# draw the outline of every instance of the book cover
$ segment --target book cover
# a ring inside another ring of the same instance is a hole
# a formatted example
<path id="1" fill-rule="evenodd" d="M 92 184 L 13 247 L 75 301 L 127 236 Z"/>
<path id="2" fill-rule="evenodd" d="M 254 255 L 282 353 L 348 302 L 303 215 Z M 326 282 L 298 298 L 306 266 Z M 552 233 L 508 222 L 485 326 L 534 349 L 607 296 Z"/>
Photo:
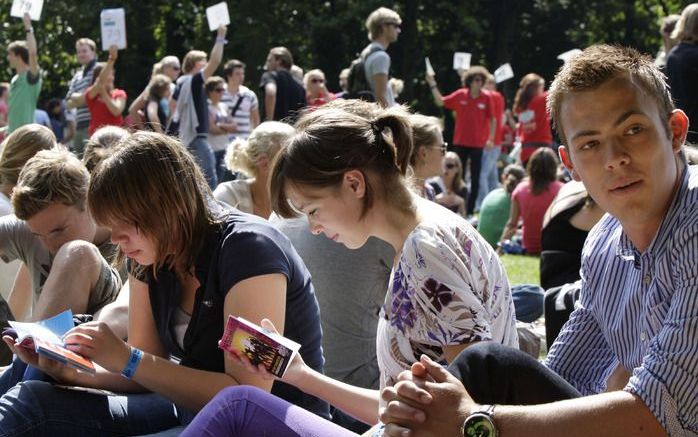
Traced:
<path id="1" fill-rule="evenodd" d="M 244 353 L 254 365 L 263 364 L 270 373 L 281 378 L 301 346 L 297 343 L 282 336 L 271 332 L 243 318 L 229 315 L 223 335 L 219 342 L 219 348 L 229 351 L 234 351 L 238 353 Z"/>
<path id="2" fill-rule="evenodd" d="M 24 322 L 8 321 L 12 328 L 16 331 L 17 337 L 16 341 L 19 346 L 32 349 L 37 353 L 82 371 L 90 373 L 95 373 L 95 368 L 93 363 L 88 359 L 65 348 L 61 339 L 64 334 L 74 326 L 72 312 L 67 310 L 51 318 L 36 322 Z"/>

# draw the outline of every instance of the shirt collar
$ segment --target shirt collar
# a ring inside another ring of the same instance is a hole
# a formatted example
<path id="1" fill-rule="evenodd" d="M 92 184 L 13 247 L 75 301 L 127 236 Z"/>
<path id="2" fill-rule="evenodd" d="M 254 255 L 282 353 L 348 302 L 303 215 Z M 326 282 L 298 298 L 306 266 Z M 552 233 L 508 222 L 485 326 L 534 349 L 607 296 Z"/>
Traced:
<path id="1" fill-rule="evenodd" d="M 689 176 L 688 165 L 684 163 L 684 167 L 682 171 L 680 184 L 664 217 L 653 239 L 645 252 L 647 254 L 652 255 L 654 251 L 660 247 L 670 233 L 673 223 L 681 209 L 682 201 L 685 197 L 688 186 Z M 622 231 L 616 251 L 616 255 L 626 260 L 634 260 L 636 263 L 641 255 L 630 240 L 626 233 Z"/>
<path id="2" fill-rule="evenodd" d="M 87 73 L 93 69 L 97 62 L 97 59 L 93 59 L 87 64 L 83 67 L 83 75 Z"/>

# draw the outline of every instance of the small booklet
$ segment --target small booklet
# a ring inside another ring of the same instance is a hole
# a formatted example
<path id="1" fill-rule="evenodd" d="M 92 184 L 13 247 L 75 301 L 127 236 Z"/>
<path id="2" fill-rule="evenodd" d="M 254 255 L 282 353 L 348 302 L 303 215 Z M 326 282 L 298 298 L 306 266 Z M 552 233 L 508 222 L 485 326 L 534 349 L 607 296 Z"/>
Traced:
<path id="1" fill-rule="evenodd" d="M 68 331 L 74 327 L 73 316 L 71 310 L 67 310 L 51 318 L 36 322 L 23 322 L 9 321 L 10 326 L 16 331 L 17 336 L 16 341 L 19 346 L 35 350 L 39 354 L 67 365 L 88 373 L 95 373 L 95 368 L 93 363 L 88 359 L 76 353 L 65 348 L 61 337 Z"/>
<path id="2" fill-rule="evenodd" d="M 232 351 L 245 354 L 254 365 L 263 364 L 270 373 L 281 378 L 289 365 L 300 348 L 300 344 L 282 336 L 271 332 L 242 318 L 229 315 L 225 329 L 218 347 L 227 351 Z"/>

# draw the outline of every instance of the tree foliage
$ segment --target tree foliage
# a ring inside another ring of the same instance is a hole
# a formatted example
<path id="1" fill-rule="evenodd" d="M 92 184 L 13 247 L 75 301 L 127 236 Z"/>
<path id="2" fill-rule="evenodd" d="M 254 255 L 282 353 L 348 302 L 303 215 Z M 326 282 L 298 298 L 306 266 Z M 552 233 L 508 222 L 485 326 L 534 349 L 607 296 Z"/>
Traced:
<path id="1" fill-rule="evenodd" d="M 392 74 L 406 81 L 401 100 L 427 113 L 437 113 L 424 82 L 424 56 L 429 56 L 437 71 L 437 78 L 443 91 L 451 91 L 459 86 L 458 77 L 451 67 L 453 51 L 467 51 L 473 53 L 473 62 L 485 65 L 492 71 L 502 63 L 510 62 L 517 77 L 502 84 L 504 94 L 511 100 L 519 77 L 529 72 L 537 72 L 550 81 L 561 64 L 555 56 L 567 50 L 601 42 L 630 45 L 653 55 L 661 45 L 657 22 L 663 15 L 679 12 L 690 1 L 668 0 L 592 0 L 581 2 L 570 0 L 409 0 L 388 2 L 345 0 L 240 0 L 228 2 L 231 18 L 224 58 L 237 58 L 247 62 L 247 82 L 255 90 L 270 46 L 284 45 L 291 49 L 298 64 L 305 69 L 320 68 L 326 73 L 331 89 L 337 89 L 336 77 L 368 42 L 364 25 L 366 16 L 379 5 L 396 9 L 404 19 L 399 42 L 388 48 L 392 58 Z M 124 7 L 127 13 L 128 49 L 120 53 L 116 76 L 117 87 L 125 88 L 130 97 L 135 97 L 146 84 L 154 61 L 171 54 L 181 57 L 192 48 L 210 51 L 215 34 L 208 31 L 204 9 L 219 0 L 82 1 L 50 0 L 45 2 L 41 22 L 34 25 L 39 46 L 40 61 L 45 77 L 42 99 L 64 95 L 76 64 L 74 57 L 74 42 L 78 37 L 87 36 L 99 42 L 99 14 L 103 8 Z M 11 0 L 3 0 L 0 18 L 3 24 L 4 44 L 23 37 L 20 19 L 8 17 Z M 5 72 L 3 80 L 8 80 L 11 74 L 4 56 L 0 61 L 0 70 Z"/>

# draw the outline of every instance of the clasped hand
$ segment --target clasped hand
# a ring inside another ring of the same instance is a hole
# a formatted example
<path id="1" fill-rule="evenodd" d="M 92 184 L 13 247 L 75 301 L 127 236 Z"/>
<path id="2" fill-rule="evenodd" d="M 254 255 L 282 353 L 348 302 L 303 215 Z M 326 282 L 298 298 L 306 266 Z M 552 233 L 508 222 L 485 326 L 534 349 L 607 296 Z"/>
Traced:
<path id="1" fill-rule="evenodd" d="M 443 367 L 423 354 L 420 361 L 413 364 L 411 370 L 402 372 L 397 383 L 393 386 L 384 388 L 380 394 L 386 406 L 380 410 L 380 421 L 386 424 L 384 435 L 396 437 L 418 436 L 423 437 L 461 437 L 460 428 L 464 420 L 476 406 L 460 381 L 452 375 Z"/>

